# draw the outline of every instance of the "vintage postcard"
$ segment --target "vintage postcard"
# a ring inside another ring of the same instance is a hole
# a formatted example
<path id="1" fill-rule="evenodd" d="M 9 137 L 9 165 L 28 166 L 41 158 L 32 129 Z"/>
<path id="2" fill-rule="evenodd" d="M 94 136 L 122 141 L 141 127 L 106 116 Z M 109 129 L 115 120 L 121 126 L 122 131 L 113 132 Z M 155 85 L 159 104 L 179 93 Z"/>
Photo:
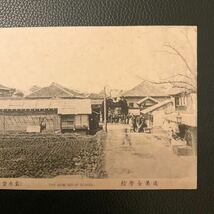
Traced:
<path id="1" fill-rule="evenodd" d="M 32 28 L 0 28 L 0 185 L 0 189 L 54 189 L 58 190 L 65 189 L 158 189 L 197 189 L 197 26 L 129 26 L 107 27 L 54 27 Z"/>

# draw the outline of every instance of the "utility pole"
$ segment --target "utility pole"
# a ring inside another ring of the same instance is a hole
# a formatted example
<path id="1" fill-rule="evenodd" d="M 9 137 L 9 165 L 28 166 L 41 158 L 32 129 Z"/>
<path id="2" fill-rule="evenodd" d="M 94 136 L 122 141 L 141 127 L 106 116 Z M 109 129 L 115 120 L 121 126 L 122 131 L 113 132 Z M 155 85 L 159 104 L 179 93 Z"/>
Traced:
<path id="1" fill-rule="evenodd" d="M 106 87 L 104 87 L 104 131 L 107 132 L 107 108 L 106 95 Z"/>

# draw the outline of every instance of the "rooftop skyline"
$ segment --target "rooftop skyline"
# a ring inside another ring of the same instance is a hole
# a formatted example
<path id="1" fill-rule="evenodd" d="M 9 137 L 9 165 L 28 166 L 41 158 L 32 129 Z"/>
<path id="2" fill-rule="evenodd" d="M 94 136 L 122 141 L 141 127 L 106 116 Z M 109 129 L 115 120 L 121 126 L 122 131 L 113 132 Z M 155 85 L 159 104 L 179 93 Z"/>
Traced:
<path id="1" fill-rule="evenodd" d="M 180 26 L 169 27 L 157 26 L 151 27 L 147 26 L 141 27 L 71 27 L 27 28 L 0 28 L 0 68 L 1 80 L 0 84 L 10 87 L 26 91 L 35 85 L 42 87 L 47 86 L 52 82 L 56 82 L 66 87 L 82 91 L 99 93 L 105 85 L 111 88 L 128 90 L 138 84 L 144 79 L 157 81 L 162 78 L 172 75 L 176 72 L 182 72 L 186 69 L 184 63 L 177 57 L 164 48 L 164 44 L 171 44 L 177 48 L 184 54 L 190 65 L 196 66 L 196 48 L 197 40 L 195 27 L 184 27 Z"/>

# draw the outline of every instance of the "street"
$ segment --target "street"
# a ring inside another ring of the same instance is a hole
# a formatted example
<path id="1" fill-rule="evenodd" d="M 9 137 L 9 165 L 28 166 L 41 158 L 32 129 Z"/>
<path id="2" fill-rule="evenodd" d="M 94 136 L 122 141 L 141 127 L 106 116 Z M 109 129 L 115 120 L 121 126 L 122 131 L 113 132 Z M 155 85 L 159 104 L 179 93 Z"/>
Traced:
<path id="1" fill-rule="evenodd" d="M 155 131 L 151 134 L 147 133 L 130 133 L 129 129 L 129 125 L 123 124 L 108 124 L 108 130 L 106 138 L 105 149 L 105 168 L 108 178 L 192 178 L 196 177 L 196 160 L 197 162 L 196 156 L 178 156 L 173 153 L 172 149 L 169 144 L 164 133 L 160 131 Z"/>

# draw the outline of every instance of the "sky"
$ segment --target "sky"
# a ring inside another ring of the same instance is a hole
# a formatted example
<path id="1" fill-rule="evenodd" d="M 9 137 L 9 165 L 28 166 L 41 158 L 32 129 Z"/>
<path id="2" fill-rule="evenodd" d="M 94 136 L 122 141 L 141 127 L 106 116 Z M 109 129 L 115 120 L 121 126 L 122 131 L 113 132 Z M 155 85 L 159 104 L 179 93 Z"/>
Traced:
<path id="1" fill-rule="evenodd" d="M 135 26 L 129 27 L 54 27 L 32 28 L 0 28 L 0 84 L 26 91 L 33 85 L 43 86 L 47 86 L 53 82 L 56 82 L 65 86 L 71 88 L 86 92 L 97 92 L 102 91 L 103 87 L 127 90 L 134 87 L 143 80 L 152 80 L 157 81 L 179 72 L 186 72 L 186 66 L 180 58 L 167 49 L 166 44 L 170 44 L 181 52 L 191 67 L 196 71 L 197 63 L 197 28 L 192 26 Z"/>

